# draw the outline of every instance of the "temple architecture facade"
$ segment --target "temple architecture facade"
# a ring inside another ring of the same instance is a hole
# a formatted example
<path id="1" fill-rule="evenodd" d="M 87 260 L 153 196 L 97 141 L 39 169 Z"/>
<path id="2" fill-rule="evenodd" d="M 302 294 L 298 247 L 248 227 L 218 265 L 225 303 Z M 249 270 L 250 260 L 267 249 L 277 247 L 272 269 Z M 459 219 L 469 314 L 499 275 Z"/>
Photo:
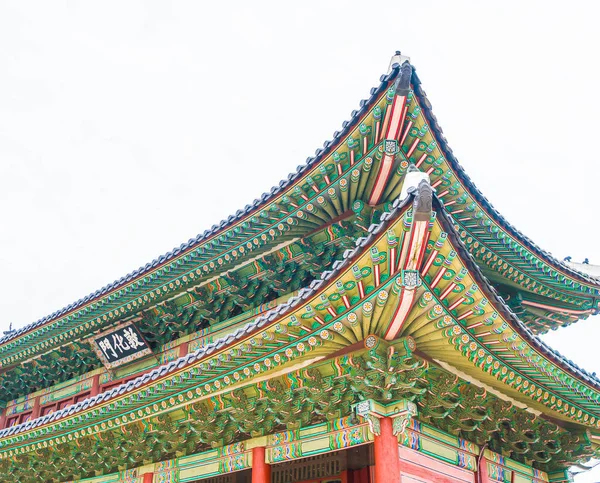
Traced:
<path id="1" fill-rule="evenodd" d="M 570 482 L 569 468 L 597 456 L 600 442 L 600 381 L 543 343 L 538 336 L 596 314 L 600 306 L 600 279 L 555 259 L 512 226 L 483 196 L 450 150 L 410 60 L 397 53 L 388 72 L 339 131 L 300 168 L 254 202 L 180 247 L 63 309 L 0 339 L 0 482 L 136 482 L 285 483 Z"/>

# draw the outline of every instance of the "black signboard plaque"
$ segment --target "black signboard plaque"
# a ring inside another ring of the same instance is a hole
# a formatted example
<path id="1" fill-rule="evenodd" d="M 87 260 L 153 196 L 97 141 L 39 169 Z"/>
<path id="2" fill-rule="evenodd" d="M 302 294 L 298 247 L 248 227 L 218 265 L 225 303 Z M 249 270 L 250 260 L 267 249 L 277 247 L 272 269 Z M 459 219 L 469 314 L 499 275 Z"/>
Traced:
<path id="1" fill-rule="evenodd" d="M 129 323 L 109 330 L 96 335 L 89 340 L 94 350 L 107 369 L 112 369 L 140 358 L 152 353 L 151 349 L 135 325 Z"/>

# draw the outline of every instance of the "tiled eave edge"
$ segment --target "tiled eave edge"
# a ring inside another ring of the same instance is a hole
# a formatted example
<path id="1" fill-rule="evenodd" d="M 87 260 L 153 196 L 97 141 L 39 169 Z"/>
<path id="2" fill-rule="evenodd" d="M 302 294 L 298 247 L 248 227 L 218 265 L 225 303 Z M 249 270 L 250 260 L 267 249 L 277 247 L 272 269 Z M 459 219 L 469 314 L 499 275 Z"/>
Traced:
<path id="1" fill-rule="evenodd" d="M 173 302 L 171 308 L 176 306 L 178 310 L 187 311 L 196 306 L 200 306 L 205 313 L 206 309 L 202 304 L 203 298 L 200 294 L 200 290 L 206 288 L 213 295 L 229 291 L 238 279 L 225 278 L 250 268 L 257 272 L 248 276 L 247 280 L 261 280 L 260 284 L 265 285 L 272 279 L 267 274 L 270 267 L 261 267 L 260 262 L 254 263 L 257 259 L 261 260 L 268 256 L 282 257 L 285 263 L 293 263 L 300 270 L 308 271 L 309 266 L 303 258 L 306 254 L 301 247 L 304 241 L 294 238 L 268 251 L 260 253 L 257 257 L 250 259 L 222 274 L 188 289 L 169 298 L 166 302 Z M 91 351 L 85 337 L 71 340 L 47 353 L 41 355 L 41 358 L 30 359 L 20 364 L 7 369 L 5 373 L 0 373 L 0 386 L 6 387 L 4 378 L 12 378 L 12 382 L 18 377 L 12 371 L 26 371 L 29 383 L 38 384 L 33 376 L 38 367 L 42 369 L 55 366 L 54 361 L 55 356 L 66 357 L 66 372 L 77 371 L 79 366 L 71 357 L 73 347 L 77 350 Z M 343 249 L 347 248 L 349 242 L 359 236 L 355 234 L 350 236 L 344 231 L 337 233 L 325 227 L 318 232 L 305 237 L 308 245 L 312 245 L 316 237 L 321 238 L 317 243 L 330 248 L 335 247 L 334 251 L 341 255 Z M 210 321 L 210 325 L 201 329 L 204 335 L 212 334 L 216 323 L 220 328 L 225 322 L 230 326 L 258 315 L 257 308 L 262 307 L 261 313 L 273 307 L 275 303 L 281 303 L 280 296 L 275 299 L 267 302 L 268 306 L 258 303 L 254 297 L 244 303 L 254 307 L 226 320 L 220 321 Z M 138 314 L 118 319 L 116 324 L 133 321 L 146 335 L 149 330 L 142 315 Z M 52 382 L 50 386 L 44 384 L 32 393 L 27 389 L 32 386 L 21 385 L 19 394 L 25 394 L 29 400 L 37 396 L 38 391 L 45 391 L 56 383 Z M 10 406 L 24 401 L 23 396 L 16 397 L 11 400 L 7 399 L 8 395 L 0 391 L 0 407 L 4 404 Z M 143 308 L 144 313 L 158 313 L 164 306 L 164 299 Z M 319 272 L 313 271 L 313 275 L 321 272 L 327 268 L 339 257 L 328 258 L 322 261 Z M 167 343 L 162 342 L 154 348 L 156 355 L 172 347 L 173 342 Z M 103 365 L 94 356 L 96 370 Z M 290 291 L 282 296 L 288 297 L 294 294 Z M 212 316 L 216 313 L 216 306 L 213 305 Z M 240 281 L 246 280 L 246 275 L 242 275 Z M 108 327 L 114 327 L 115 323 L 111 321 Z M 277 278 L 277 271 L 270 271 Z M 329 250 L 324 250 L 325 255 L 329 254 Z M 162 312 L 155 317 L 162 317 Z M 236 291 L 232 297 L 238 295 Z M 44 362 L 38 365 L 39 360 Z M 170 325 L 172 332 L 174 326 Z M 293 285 L 297 289 L 299 285 Z"/>
<path id="2" fill-rule="evenodd" d="M 3 348 L 12 341 L 19 344 L 19 339 L 37 330 L 43 331 L 51 323 L 59 322 L 58 326 L 52 329 L 53 333 L 60 333 L 60 326 L 69 318 L 82 317 L 79 327 L 99 315 L 85 315 L 98 305 L 108 301 L 112 304 L 121 299 L 134 299 L 144 294 L 127 295 L 126 290 L 134 284 L 143 285 L 151 282 L 148 278 L 160 270 L 169 272 L 185 262 L 192 252 L 223 233 L 228 229 L 248 219 L 275 198 L 294 187 L 318 164 L 330 155 L 358 125 L 360 120 L 375 104 L 398 74 L 399 70 L 397 65 L 390 73 L 381 77 L 379 86 L 371 90 L 371 98 L 361 101 L 359 110 L 352 112 L 350 120 L 343 123 L 342 130 L 334 133 L 333 140 L 324 143 L 324 147 L 316 151 L 315 156 L 307 159 L 306 164 L 299 166 L 297 170 L 254 202 L 222 222 L 150 263 L 95 292 L 52 314 L 22 328 L 0 339 L 0 364 L 3 357 Z M 173 277 L 158 284 L 158 288 L 172 284 Z M 49 338 L 49 334 L 40 333 L 40 339 Z M 157 287 L 152 287 L 143 292 L 154 291 Z"/>
<path id="3" fill-rule="evenodd" d="M 351 264 L 365 254 L 367 248 L 385 228 L 390 221 L 398 217 L 411 204 L 413 196 L 409 195 L 404 201 L 397 200 L 393 203 L 391 212 L 382 214 L 380 224 L 370 226 L 368 235 L 357 240 L 355 248 L 344 253 L 343 259 L 334 263 L 332 269 L 323 273 L 320 279 L 313 281 L 310 286 L 299 291 L 298 295 L 238 329 L 234 332 L 168 364 L 163 365 L 127 383 L 46 416 L 18 425 L 0 431 L 0 452 L 14 445 L 28 444 L 27 440 L 43 436 L 47 439 L 58 438 L 67 427 L 51 428 L 50 426 L 66 421 L 72 421 L 79 417 L 77 425 L 84 424 L 88 426 L 99 421 L 85 421 L 86 417 L 92 417 L 91 413 L 83 414 L 86 410 L 98 409 L 134 393 L 138 393 L 152 386 L 156 386 L 180 373 L 204 362 L 212 355 L 216 355 L 233 345 L 256 334 L 274 323 L 308 301 L 315 298 L 321 291 L 333 284 L 338 276 L 351 268 Z M 37 434 L 37 428 L 47 430 L 43 433 Z M 309 338 L 309 334 L 302 338 Z M 52 429 L 56 430 L 54 435 Z"/>
<path id="4" fill-rule="evenodd" d="M 163 383 L 167 380 L 179 377 L 182 372 L 190 369 L 193 365 L 205 362 L 210 355 L 216 356 L 219 351 L 224 350 L 243 339 L 256 334 L 260 329 L 266 329 L 267 323 L 272 327 L 280 318 L 286 316 L 292 308 L 303 306 L 333 283 L 334 279 L 350 268 L 349 265 L 365 253 L 366 248 L 374 241 L 375 236 L 383 231 L 389 220 L 396 217 L 407 204 L 407 199 L 401 204 L 395 201 L 392 213 L 383 215 L 381 224 L 370 227 L 370 235 L 357 241 L 357 248 L 345 252 L 343 260 L 335 263 L 332 271 L 325 272 L 319 280 L 315 281 L 310 288 L 302 290 L 298 296 L 241 328 L 233 334 L 218 340 L 202 349 L 163 366 L 129 383 L 51 415 L 0 432 L 0 439 L 6 439 L 4 443 L 0 440 L 0 449 L 3 445 L 7 449 L 15 444 L 28 444 L 28 440 L 51 434 L 47 432 L 43 434 L 31 434 L 35 429 L 46 425 L 68 421 L 78 424 L 92 425 L 95 421 L 85 421 L 87 414 L 81 414 L 87 409 L 102 407 L 147 389 L 150 385 L 156 386 Z M 451 240 L 461 251 L 461 255 L 480 282 L 486 281 L 469 254 L 455 234 Z M 498 297 L 490 286 L 481 284 L 489 293 L 490 299 L 496 298 L 497 305 L 502 306 L 502 300 Z M 60 437 L 67 430 L 77 429 L 72 427 L 59 426 L 51 438 Z M 512 312 L 505 306 L 502 310 L 503 315 L 508 318 Z M 452 229 L 452 219 L 444 213 L 446 217 L 445 224 Z M 518 319 L 514 318 L 513 322 L 518 323 Z M 106 414 L 102 413 L 102 417 L 106 418 Z M 114 411 L 119 410 L 118 405 Z"/>
<path id="5" fill-rule="evenodd" d="M 450 240 L 456 248 L 470 273 L 499 313 L 534 351 L 538 352 L 550 362 L 584 385 L 590 388 L 596 392 L 600 392 L 600 380 L 575 364 L 547 345 L 532 332 L 526 326 L 510 308 L 489 282 L 460 238 L 454 227 L 454 221 L 437 197 L 435 199 L 436 209 L 440 215 L 438 218 L 447 232 Z"/>
<path id="6" fill-rule="evenodd" d="M 470 178 L 453 153 L 433 112 L 431 104 L 421 86 L 421 82 L 413 67 L 412 86 L 429 125 L 433 131 L 441 149 L 444 155 L 469 191 L 473 198 L 477 200 L 486 211 L 502 229 L 506 230 L 508 234 L 543 261 L 568 276 L 578 281 L 599 289 L 600 281 L 586 274 L 569 267 L 541 248 L 508 222 L 493 206 L 481 192 Z"/>

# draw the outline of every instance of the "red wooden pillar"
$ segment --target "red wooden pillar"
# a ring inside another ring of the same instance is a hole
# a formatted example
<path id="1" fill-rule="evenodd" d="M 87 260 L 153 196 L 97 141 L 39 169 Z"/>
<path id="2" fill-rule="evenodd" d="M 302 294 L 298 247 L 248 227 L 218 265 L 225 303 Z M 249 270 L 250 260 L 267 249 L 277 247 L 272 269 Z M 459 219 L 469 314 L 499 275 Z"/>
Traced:
<path id="1" fill-rule="evenodd" d="M 400 475 L 400 466 L 398 444 L 397 438 L 393 433 L 393 425 L 392 418 L 388 417 L 383 417 L 379 419 L 380 427 L 380 434 L 374 436 L 375 483 L 398 483 Z"/>
<path id="2" fill-rule="evenodd" d="M 492 481 L 489 477 L 488 473 L 487 462 L 486 458 L 482 455 L 478 462 L 478 471 L 476 474 L 476 481 L 480 483 L 488 483 Z M 511 477 L 511 481 L 514 474 L 513 470 Z"/>
<path id="3" fill-rule="evenodd" d="M 154 473 L 152 472 L 148 472 L 143 474 L 143 483 L 153 483 L 153 477 Z"/>
<path id="4" fill-rule="evenodd" d="M 266 447 L 263 446 L 259 447 L 254 447 L 252 450 L 252 483 L 271 483 L 271 466 L 266 463 L 265 452 Z"/>
<path id="5" fill-rule="evenodd" d="M 41 396 L 39 396 L 34 399 L 32 407 L 31 421 L 39 417 L 41 412 L 41 403 L 40 405 Z"/>
<path id="6" fill-rule="evenodd" d="M 92 384 L 90 394 L 91 397 L 96 396 L 100 391 L 100 387 L 99 380 L 100 376 L 101 375 L 97 374 L 92 377 Z"/>
<path id="7" fill-rule="evenodd" d="M 181 344 L 179 350 L 179 356 L 181 357 L 187 355 L 188 351 L 189 342 L 186 341 Z"/>

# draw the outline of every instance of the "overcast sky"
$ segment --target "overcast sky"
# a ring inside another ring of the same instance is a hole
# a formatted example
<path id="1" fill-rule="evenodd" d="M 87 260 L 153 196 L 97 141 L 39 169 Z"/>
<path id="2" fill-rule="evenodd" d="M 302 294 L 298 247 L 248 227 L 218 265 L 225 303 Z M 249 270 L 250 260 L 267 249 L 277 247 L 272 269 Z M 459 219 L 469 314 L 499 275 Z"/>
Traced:
<path id="1" fill-rule="evenodd" d="M 330 2 L 41 2 L 0 2 L 0 330 L 30 323 L 128 273 L 235 212 L 274 185 L 323 144 L 377 84 L 396 48 L 411 57 L 451 147 L 475 183 L 510 222 L 555 256 L 600 263 L 598 213 L 599 156 L 597 147 L 600 73 L 597 48 L 600 44 L 597 3 L 531 2 Z M 544 337 L 547 342 L 587 369 L 600 372 L 598 353 L 600 316 Z M 600 481 L 600 470 L 578 478 L 579 483 Z"/>

